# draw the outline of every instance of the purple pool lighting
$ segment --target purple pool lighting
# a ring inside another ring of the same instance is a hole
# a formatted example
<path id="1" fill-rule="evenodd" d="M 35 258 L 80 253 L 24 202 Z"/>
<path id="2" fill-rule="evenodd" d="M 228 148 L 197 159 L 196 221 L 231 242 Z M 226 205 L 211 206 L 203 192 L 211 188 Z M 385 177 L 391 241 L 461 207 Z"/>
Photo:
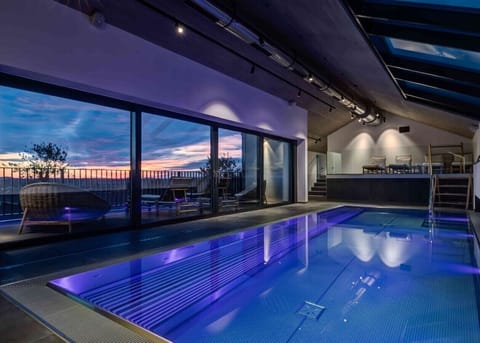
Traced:
<path id="1" fill-rule="evenodd" d="M 307 217 L 301 217 L 213 240 L 175 249 L 134 260 L 50 281 L 50 286 L 91 306 L 120 321 L 126 321 L 151 332 L 162 335 L 221 297 L 225 293 L 247 280 L 259 270 L 273 263 L 300 244 L 304 244 L 306 240 L 321 233 L 330 226 L 356 214 L 360 210 L 354 211 L 339 210 L 325 213 L 319 224 L 312 229 L 305 232 Z"/>
<path id="2" fill-rule="evenodd" d="M 149 338 L 165 337 L 176 342 L 190 342 L 194 341 L 223 342 L 267 341 L 277 342 L 296 341 L 367 342 L 443 340 L 469 342 L 480 335 L 475 297 L 476 279 L 480 274 L 471 252 L 473 238 L 466 224 L 463 229 L 458 224 L 432 227 L 423 225 L 428 219 L 427 212 L 367 209 L 354 207 L 340 207 L 330 211 L 298 217 L 218 238 L 50 281 L 48 285 Z M 461 313 L 450 323 L 451 313 Z M 424 321 L 430 318 L 439 318 L 437 322 Z M 374 219 L 369 230 L 367 220 Z M 382 322 L 390 323 L 384 329 Z"/>

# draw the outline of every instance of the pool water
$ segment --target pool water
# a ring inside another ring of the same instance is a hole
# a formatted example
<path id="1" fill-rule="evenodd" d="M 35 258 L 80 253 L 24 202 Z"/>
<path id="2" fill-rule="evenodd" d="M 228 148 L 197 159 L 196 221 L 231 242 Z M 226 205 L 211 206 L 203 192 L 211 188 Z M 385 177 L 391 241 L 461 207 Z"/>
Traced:
<path id="1" fill-rule="evenodd" d="M 480 273 L 475 260 L 474 249 L 479 251 L 466 214 L 437 214 L 430 220 L 426 211 L 341 207 L 329 211 L 297 217 L 239 233 L 51 281 L 49 285 L 120 322 L 142 330 L 149 337 L 161 336 L 176 342 L 480 342 L 480 331 L 478 311 L 478 280 Z"/>

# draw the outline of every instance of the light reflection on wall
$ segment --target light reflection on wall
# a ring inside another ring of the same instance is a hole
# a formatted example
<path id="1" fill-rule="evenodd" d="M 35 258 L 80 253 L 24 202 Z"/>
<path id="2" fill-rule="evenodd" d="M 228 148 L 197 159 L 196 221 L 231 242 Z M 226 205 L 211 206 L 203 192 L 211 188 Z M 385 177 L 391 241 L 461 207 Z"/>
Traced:
<path id="1" fill-rule="evenodd" d="M 363 132 L 355 136 L 349 143 L 346 147 L 345 150 L 350 150 L 354 149 L 367 150 L 372 148 L 375 144 L 375 142 L 373 138 L 369 133 Z"/>
<path id="2" fill-rule="evenodd" d="M 386 129 L 388 130 L 383 131 L 378 138 L 377 143 L 379 145 L 383 147 L 384 148 L 396 148 L 402 145 L 403 144 L 402 140 L 408 140 L 407 136 L 405 135 L 400 136 L 398 130 L 390 129 Z"/>
<path id="3" fill-rule="evenodd" d="M 214 101 L 209 103 L 205 106 L 205 107 L 202 112 L 206 114 L 237 122 L 241 122 L 238 116 L 234 110 L 227 104 L 223 102 L 219 101 Z"/>
<path id="4" fill-rule="evenodd" d="M 259 123 L 258 123 L 257 127 L 264 130 L 269 131 L 273 131 L 273 129 L 271 125 L 265 122 L 261 122 Z"/>

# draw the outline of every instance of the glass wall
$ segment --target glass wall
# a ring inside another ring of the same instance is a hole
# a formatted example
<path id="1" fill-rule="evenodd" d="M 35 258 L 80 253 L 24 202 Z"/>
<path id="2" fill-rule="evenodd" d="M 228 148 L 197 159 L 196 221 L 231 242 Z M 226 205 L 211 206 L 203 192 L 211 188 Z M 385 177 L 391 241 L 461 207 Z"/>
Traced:
<path id="1" fill-rule="evenodd" d="M 263 145 L 264 157 L 263 171 L 264 175 L 264 201 L 268 204 L 276 204 L 291 201 L 292 197 L 292 167 L 291 144 L 286 142 L 264 137 Z"/>
<path id="2" fill-rule="evenodd" d="M 141 144 L 142 148 L 141 163 L 141 188 L 142 222 L 148 222 L 174 218 L 179 216 L 183 217 L 209 213 L 211 208 L 208 173 L 208 166 L 210 162 L 210 126 L 147 113 L 142 113 L 142 135 Z"/>
<path id="3" fill-rule="evenodd" d="M 292 168 L 291 143 L 236 129 L 219 127 L 216 123 L 176 119 L 171 112 L 147 113 L 142 111 L 140 106 L 98 96 L 41 84 L 42 92 L 73 97 L 82 101 L 0 85 L 0 242 L 25 240 L 53 235 L 66 235 L 84 233 L 96 233 L 135 227 L 142 224 L 171 221 L 259 208 L 267 205 L 287 202 L 292 200 Z M 40 88 L 38 83 L 22 79 L 22 87 Z M 120 109 L 125 107 L 136 110 L 132 112 Z"/>
<path id="4" fill-rule="evenodd" d="M 129 220 L 125 205 L 128 201 L 127 186 L 130 175 L 130 113 L 118 109 L 12 88 L 0 86 L 0 226 L 3 234 L 19 232 L 30 237 L 52 233 L 95 231 L 106 230 L 128 225 Z M 25 212 L 25 222 L 19 221 Z"/>

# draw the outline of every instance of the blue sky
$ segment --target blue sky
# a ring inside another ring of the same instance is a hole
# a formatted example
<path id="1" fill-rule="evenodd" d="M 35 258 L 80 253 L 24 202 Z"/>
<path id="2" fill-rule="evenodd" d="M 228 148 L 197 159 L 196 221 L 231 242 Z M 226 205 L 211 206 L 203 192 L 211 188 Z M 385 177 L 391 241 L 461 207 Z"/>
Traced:
<path id="1" fill-rule="evenodd" d="M 130 131 L 129 112 L 117 109 L 6 87 L 0 86 L 0 163 L 20 161 L 19 153 L 34 143 L 51 142 L 64 147 L 68 153 L 67 161 L 72 167 L 99 168 L 129 168 L 130 146 L 129 137 Z M 207 126 L 144 113 L 142 127 L 142 157 L 144 169 L 197 169 L 204 164 L 210 153 L 210 132 Z M 221 154 L 239 158 L 241 149 L 241 135 L 224 130 L 220 140 Z"/>

